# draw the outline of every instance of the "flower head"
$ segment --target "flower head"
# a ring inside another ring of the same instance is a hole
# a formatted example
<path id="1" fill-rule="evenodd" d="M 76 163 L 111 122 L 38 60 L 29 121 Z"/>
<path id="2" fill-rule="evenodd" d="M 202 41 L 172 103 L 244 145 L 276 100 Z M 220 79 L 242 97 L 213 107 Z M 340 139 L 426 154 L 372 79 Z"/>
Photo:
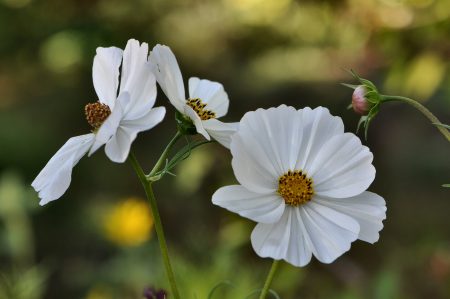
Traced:
<path id="1" fill-rule="evenodd" d="M 185 121 L 192 123 L 198 133 L 204 136 L 208 141 L 212 137 L 220 143 L 228 148 L 231 140 L 231 136 L 237 128 L 237 123 L 223 123 L 217 119 L 227 114 L 229 103 L 228 96 L 223 87 L 220 83 L 194 77 L 190 78 L 188 84 L 190 97 L 186 98 L 184 85 L 182 75 L 176 59 L 169 47 L 162 45 L 156 45 L 152 51 L 149 59 L 157 81 L 173 106 L 177 109 L 181 116 L 179 120 L 182 126 Z M 187 129 L 186 133 L 192 132 Z"/>
<path id="2" fill-rule="evenodd" d="M 378 240 L 386 210 L 385 202 L 383 198 L 366 190 L 375 177 L 375 170 L 371 163 L 373 156 L 354 134 L 344 132 L 342 120 L 331 115 L 327 109 L 321 107 L 314 109 L 306 108 L 298 110 L 283 105 L 277 108 L 261 109 L 245 114 L 231 140 L 232 168 L 240 185 L 225 186 L 215 192 L 212 199 L 213 203 L 254 221 L 258 222 L 251 236 L 252 247 L 259 256 L 285 260 L 296 266 L 303 266 L 309 263 L 313 254 L 320 262 L 329 263 L 350 249 L 351 243 L 357 239 L 372 243 Z"/>
<path id="3" fill-rule="evenodd" d="M 105 153 L 112 161 L 120 163 L 125 161 L 129 153 L 131 145 L 138 133 L 150 129 L 162 121 L 165 114 L 165 107 L 153 108 L 156 97 L 156 80 L 149 66 L 148 57 L 148 45 L 134 40 L 129 40 L 124 51 L 115 47 L 104 48 L 99 47 L 93 63 L 93 84 L 98 97 L 98 102 L 85 105 L 85 110 L 87 121 L 92 127 L 92 133 L 70 138 L 50 160 L 33 182 L 32 185 L 39 194 L 41 205 L 57 199 L 63 195 L 70 185 L 72 169 L 86 153 L 90 155 L 103 145 L 105 145 Z M 119 74 L 121 78 L 119 89 Z M 119 69 L 122 64 L 121 73 Z"/>

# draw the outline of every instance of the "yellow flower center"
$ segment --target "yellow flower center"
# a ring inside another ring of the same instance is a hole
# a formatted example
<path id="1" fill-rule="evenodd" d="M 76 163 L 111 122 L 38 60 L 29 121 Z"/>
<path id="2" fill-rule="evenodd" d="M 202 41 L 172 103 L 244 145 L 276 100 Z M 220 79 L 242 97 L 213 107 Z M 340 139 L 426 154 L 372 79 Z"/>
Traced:
<path id="1" fill-rule="evenodd" d="M 95 130 L 97 130 L 103 123 L 108 117 L 111 113 L 111 112 L 110 108 L 106 105 L 99 102 L 94 102 L 96 103 L 90 103 L 85 106 L 85 113 L 87 121 L 93 128 Z"/>
<path id="2" fill-rule="evenodd" d="M 312 199 L 314 192 L 312 179 L 307 177 L 301 170 L 293 171 L 288 170 L 288 172 L 279 177 L 278 183 L 279 183 L 277 192 L 282 196 L 286 204 L 293 206 L 298 206 L 304 204 L 308 202 Z"/>
<path id="3" fill-rule="evenodd" d="M 216 117 L 214 112 L 206 109 L 205 110 L 206 104 L 202 103 L 201 99 L 197 98 L 193 98 L 195 99 L 188 99 L 186 103 L 189 106 L 194 110 L 201 119 L 202 120 L 208 120 Z"/>

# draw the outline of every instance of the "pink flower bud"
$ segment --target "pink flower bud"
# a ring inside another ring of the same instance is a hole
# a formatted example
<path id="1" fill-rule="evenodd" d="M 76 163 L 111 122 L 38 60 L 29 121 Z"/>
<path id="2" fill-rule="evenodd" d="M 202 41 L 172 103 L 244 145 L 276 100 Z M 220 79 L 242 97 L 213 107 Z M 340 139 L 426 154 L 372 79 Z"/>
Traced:
<path id="1" fill-rule="evenodd" d="M 354 91 L 352 97 L 352 106 L 354 111 L 358 114 L 363 115 L 367 115 L 368 112 L 370 108 L 370 104 L 365 97 L 366 92 L 366 88 L 362 85 L 359 85 Z"/>

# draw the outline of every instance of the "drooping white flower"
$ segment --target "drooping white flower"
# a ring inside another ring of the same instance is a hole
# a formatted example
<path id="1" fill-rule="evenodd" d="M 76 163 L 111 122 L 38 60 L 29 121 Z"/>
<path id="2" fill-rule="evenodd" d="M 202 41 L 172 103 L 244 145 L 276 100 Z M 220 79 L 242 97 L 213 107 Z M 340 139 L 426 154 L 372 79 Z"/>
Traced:
<path id="1" fill-rule="evenodd" d="M 231 135 L 236 131 L 238 123 L 224 123 L 217 119 L 227 114 L 229 103 L 228 96 L 223 87 L 220 83 L 194 77 L 190 78 L 188 83 L 189 89 L 189 97 L 186 98 L 182 75 L 176 59 L 169 47 L 162 45 L 156 45 L 151 52 L 149 60 L 157 81 L 173 106 L 182 114 L 189 118 L 195 126 L 198 133 L 202 135 L 208 140 L 210 140 L 210 136 L 229 149 Z"/>
<path id="2" fill-rule="evenodd" d="M 156 97 L 156 81 L 148 62 L 148 45 L 134 40 L 129 40 L 124 51 L 115 47 L 104 48 L 99 47 L 93 63 L 93 84 L 99 100 L 98 102 L 86 105 L 85 110 L 88 123 L 94 128 L 92 133 L 71 138 L 66 142 L 58 152 L 54 155 L 32 183 L 33 188 L 38 192 L 41 199 L 40 206 L 61 197 L 70 185 L 72 169 L 88 151 L 90 155 L 106 143 L 105 153 L 112 161 L 120 163 L 124 162 L 128 156 L 131 145 L 138 133 L 150 129 L 163 120 L 165 113 L 165 107 L 159 107 L 153 108 Z M 121 79 L 119 88 L 119 74 Z M 122 64 L 121 72 L 118 70 Z"/>
<path id="3" fill-rule="evenodd" d="M 306 108 L 298 110 L 284 105 L 266 110 L 261 109 L 245 114 L 240 123 L 238 131 L 233 135 L 231 143 L 232 165 L 236 177 L 240 184 L 223 187 L 216 191 L 212 199 L 213 203 L 254 221 L 258 222 L 251 235 L 251 243 L 256 253 L 262 257 L 270 257 L 277 260 L 283 259 L 296 266 L 305 266 L 311 259 L 312 255 L 322 262 L 329 263 L 350 249 L 351 243 L 357 239 L 372 243 L 379 239 L 379 232 L 383 227 L 382 221 L 386 216 L 386 208 L 384 199 L 376 194 L 366 191 L 375 176 L 375 169 L 372 164 L 373 155 L 354 134 L 344 132 L 342 120 L 338 117 L 333 117 L 326 108 L 321 107 L 314 109 Z"/>

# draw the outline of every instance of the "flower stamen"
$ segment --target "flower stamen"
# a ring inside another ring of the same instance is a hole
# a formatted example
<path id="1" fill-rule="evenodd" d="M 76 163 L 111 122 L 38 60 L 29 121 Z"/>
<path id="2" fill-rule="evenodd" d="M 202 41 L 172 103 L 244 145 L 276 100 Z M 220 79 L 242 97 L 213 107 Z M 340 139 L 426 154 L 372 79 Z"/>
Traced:
<path id="1" fill-rule="evenodd" d="M 307 203 L 312 199 L 314 192 L 312 179 L 310 178 L 300 170 L 294 171 L 289 171 L 278 178 L 280 179 L 278 181 L 279 184 L 277 192 L 282 196 L 286 204 L 290 205 L 295 207 Z"/>
<path id="2" fill-rule="evenodd" d="M 101 102 L 96 102 L 94 103 L 88 103 L 85 107 L 85 113 L 87 121 L 93 128 L 95 130 L 97 130 L 103 123 L 108 117 L 111 113 L 111 111 L 108 105 L 100 103 Z"/>
<path id="3" fill-rule="evenodd" d="M 216 117 L 214 112 L 206 109 L 205 110 L 206 104 L 202 103 L 201 99 L 199 98 L 195 98 L 193 99 L 188 99 L 186 103 L 189 106 L 194 110 L 201 119 L 202 120 L 208 120 Z"/>

